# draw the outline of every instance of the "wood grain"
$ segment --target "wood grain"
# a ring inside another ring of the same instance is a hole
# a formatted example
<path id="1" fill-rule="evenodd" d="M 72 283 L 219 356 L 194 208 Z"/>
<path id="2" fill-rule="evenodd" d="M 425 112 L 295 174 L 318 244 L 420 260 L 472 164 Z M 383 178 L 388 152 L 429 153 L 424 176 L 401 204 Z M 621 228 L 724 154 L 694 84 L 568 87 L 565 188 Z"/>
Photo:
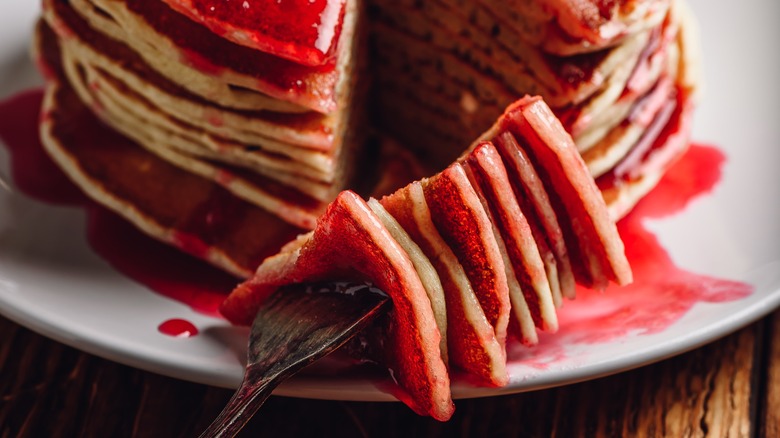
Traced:
<path id="1" fill-rule="evenodd" d="M 757 385 L 759 392 L 765 394 L 759 400 L 761 431 L 760 435 L 767 438 L 780 437 L 780 311 L 776 311 L 772 317 L 767 320 L 766 340 L 765 344 L 766 356 L 763 360 L 766 370 L 765 375 L 758 379 Z"/>
<path id="2" fill-rule="evenodd" d="M 457 412 L 448 424 L 417 416 L 400 403 L 369 403 L 322 401 L 272 397 L 240 436 L 327 436 L 350 437 L 383 436 L 415 437 L 474 436 L 551 436 L 555 437 L 598 436 L 676 437 L 681 436 L 780 436 L 780 311 L 773 316 L 714 343 L 685 354 L 651 365 L 613 376 L 559 388 L 507 396 L 457 401 Z M 197 436 L 219 412 L 231 395 L 231 391 L 180 381 L 144 372 L 85 354 L 42 337 L 0 317 L 0 437 L 76 436 L 149 437 Z"/>

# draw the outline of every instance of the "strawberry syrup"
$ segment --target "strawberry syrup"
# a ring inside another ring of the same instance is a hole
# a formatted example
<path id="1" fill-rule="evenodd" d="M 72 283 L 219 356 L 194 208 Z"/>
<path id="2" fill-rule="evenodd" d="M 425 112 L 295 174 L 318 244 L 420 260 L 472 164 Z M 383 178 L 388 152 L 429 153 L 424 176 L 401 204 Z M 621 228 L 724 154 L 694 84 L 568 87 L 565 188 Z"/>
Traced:
<path id="1" fill-rule="evenodd" d="M 187 338 L 196 336 L 198 333 L 197 327 L 189 321 L 181 319 L 170 319 L 158 325 L 158 331 L 163 334 L 173 337 L 182 338 Z"/>
<path id="2" fill-rule="evenodd" d="M 51 160 L 43 149 L 38 139 L 38 117 L 43 93 L 37 90 L 25 92 L 0 103 L 0 138 L 10 152 L 12 177 L 19 190 L 30 197 L 46 203 L 84 208 L 87 215 L 86 237 L 89 244 L 95 252 L 122 274 L 158 293 L 187 305 L 198 312 L 214 316 L 218 315 L 218 306 L 237 282 L 235 278 L 215 268 L 210 265 L 147 236 L 115 214 L 88 199 Z"/>
<path id="3" fill-rule="evenodd" d="M 307 65 L 316 66 L 328 62 L 338 40 L 345 0 L 288 0 L 283 2 L 276 0 L 248 0 L 241 2 L 227 2 L 223 0 L 192 0 L 192 6 L 211 30 L 222 35 L 229 35 L 234 32 L 244 33 L 260 50 Z"/>
<path id="4" fill-rule="evenodd" d="M 539 346 L 532 348 L 511 348 L 510 361 L 543 368 L 562 355 L 564 343 L 596 344 L 619 338 L 631 333 L 651 334 L 663 331 L 689 311 L 696 303 L 733 301 L 749 295 L 753 287 L 743 283 L 696 274 L 676 266 L 655 235 L 646 229 L 644 220 L 662 218 L 682 211 L 691 200 L 711 192 L 721 177 L 721 168 L 725 160 L 723 154 L 713 147 L 695 145 L 665 176 L 658 186 L 635 207 L 618 225 L 634 275 L 634 284 L 623 288 L 611 288 L 602 293 L 580 289 L 576 301 L 567 303 L 559 313 L 560 331 L 553 335 L 542 334 Z M 47 203 L 81 207 L 87 211 L 87 239 L 93 250 L 120 272 L 160 294 L 183 303 L 202 313 L 216 315 L 219 304 L 236 283 L 234 278 L 203 262 L 146 236 L 117 216 L 86 198 L 49 159 L 38 141 L 37 121 L 42 95 L 39 90 L 20 94 L 0 104 L 0 137 L 11 153 L 11 167 L 15 184 L 26 195 Z M 172 329 L 170 324 L 161 324 L 160 330 L 168 334 Z"/>

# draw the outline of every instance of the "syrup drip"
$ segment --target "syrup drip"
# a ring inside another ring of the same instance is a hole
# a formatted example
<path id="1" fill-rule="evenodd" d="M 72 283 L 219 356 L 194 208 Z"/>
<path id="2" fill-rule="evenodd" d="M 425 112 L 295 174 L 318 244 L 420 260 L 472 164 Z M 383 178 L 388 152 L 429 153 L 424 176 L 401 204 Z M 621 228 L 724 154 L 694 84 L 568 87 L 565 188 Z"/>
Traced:
<path id="1" fill-rule="evenodd" d="M 37 134 L 42 93 L 36 90 L 21 93 L 5 101 L 0 103 L 0 139 L 10 151 L 12 177 L 19 190 L 31 197 L 47 203 L 59 205 L 78 205 L 87 199 L 52 161 L 40 145 Z"/>
<path id="2" fill-rule="evenodd" d="M 42 99 L 42 91 L 36 90 L 22 93 L 0 104 L 0 138 L 11 154 L 11 170 L 14 183 L 19 190 L 30 197 L 46 203 L 84 208 L 87 214 L 86 236 L 89 244 L 93 250 L 118 271 L 137 282 L 162 295 L 180 302 L 203 314 L 217 316 L 220 303 L 237 282 L 235 278 L 202 261 L 147 236 L 119 216 L 88 199 L 51 160 L 42 147 L 38 139 L 38 117 Z"/>
<path id="3" fill-rule="evenodd" d="M 181 319 L 171 319 L 161 323 L 158 327 L 158 331 L 163 334 L 178 338 L 188 338 L 197 336 L 199 332 L 196 326 L 187 320 Z"/>

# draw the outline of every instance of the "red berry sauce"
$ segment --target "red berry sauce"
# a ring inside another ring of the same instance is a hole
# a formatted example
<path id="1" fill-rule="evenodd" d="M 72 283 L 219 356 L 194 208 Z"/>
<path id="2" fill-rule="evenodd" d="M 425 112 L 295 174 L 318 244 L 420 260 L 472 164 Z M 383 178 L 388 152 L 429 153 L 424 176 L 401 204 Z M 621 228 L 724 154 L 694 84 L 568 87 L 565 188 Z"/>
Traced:
<path id="1" fill-rule="evenodd" d="M 39 90 L 22 93 L 0 103 L 0 139 L 10 152 L 13 181 L 20 191 L 33 198 L 50 204 L 71 205 L 84 208 L 87 213 L 86 237 L 92 249 L 122 274 L 158 293 L 187 305 L 198 312 L 214 316 L 218 315 L 218 307 L 237 282 L 236 278 L 202 261 L 147 236 L 119 216 L 88 199 L 50 159 L 38 140 L 38 124 L 42 95 Z"/>
<path id="2" fill-rule="evenodd" d="M 196 336 L 199 332 L 196 326 L 187 320 L 179 319 L 171 319 L 161 323 L 158 327 L 158 331 L 163 334 L 173 337 L 182 338 L 187 338 Z"/>
<path id="3" fill-rule="evenodd" d="M 315 66 L 324 64 L 333 56 L 338 39 L 346 0 L 192 0 L 192 6 L 203 23 L 213 31 L 232 39 L 230 33 L 240 33 L 251 40 L 252 44 L 260 50 L 306 65 Z"/>

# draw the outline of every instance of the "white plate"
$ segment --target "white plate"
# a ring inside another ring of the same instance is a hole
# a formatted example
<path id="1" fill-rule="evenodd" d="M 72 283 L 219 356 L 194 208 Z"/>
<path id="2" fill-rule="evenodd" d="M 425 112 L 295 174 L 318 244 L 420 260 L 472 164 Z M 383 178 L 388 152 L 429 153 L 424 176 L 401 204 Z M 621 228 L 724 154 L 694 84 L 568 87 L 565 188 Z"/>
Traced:
<path id="1" fill-rule="evenodd" d="M 501 390 L 455 385 L 456 397 L 469 397 L 521 391 L 574 382 L 628 369 L 686 351 L 728 333 L 772 311 L 780 302 L 780 117 L 780 53 L 773 46 L 780 38 L 780 29 L 775 22 L 780 13 L 780 4 L 774 0 L 754 0 L 738 5 L 698 0 L 693 4 L 702 25 L 707 92 L 696 118 L 695 139 L 720 145 L 728 157 L 722 181 L 712 194 L 695 199 L 683 213 L 647 222 L 678 266 L 699 273 L 748 282 L 756 289 L 745 299 L 717 304 L 700 303 L 667 329 L 653 334 L 631 333 L 596 344 L 579 344 L 567 338 L 557 340 L 566 354 L 543 366 L 511 365 L 512 383 Z M 84 238 L 84 215 L 81 210 L 45 205 L 0 188 L 0 313 L 47 336 L 99 356 L 158 373 L 218 386 L 233 387 L 241 380 L 245 330 L 230 327 L 225 321 L 196 313 L 184 305 L 158 295 L 120 275 L 89 250 Z M 0 99 L 39 80 L 27 58 L 27 43 L 38 2 L 13 2 L 15 9 L 5 9 L 0 19 Z M 352 375 L 323 375 L 314 373 L 297 378 L 281 387 L 277 393 L 315 398 L 362 400 L 392 400 L 369 380 Z M 169 318 L 183 318 L 194 323 L 202 334 L 184 340 L 159 334 L 157 326 Z M 0 178 L 9 179 L 8 156 L 0 147 Z M 566 305 L 576 311 L 577 302 Z"/>

